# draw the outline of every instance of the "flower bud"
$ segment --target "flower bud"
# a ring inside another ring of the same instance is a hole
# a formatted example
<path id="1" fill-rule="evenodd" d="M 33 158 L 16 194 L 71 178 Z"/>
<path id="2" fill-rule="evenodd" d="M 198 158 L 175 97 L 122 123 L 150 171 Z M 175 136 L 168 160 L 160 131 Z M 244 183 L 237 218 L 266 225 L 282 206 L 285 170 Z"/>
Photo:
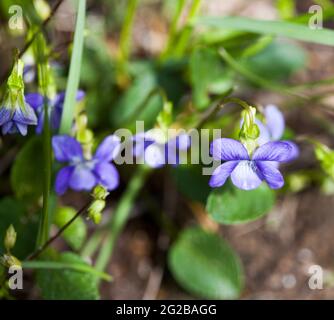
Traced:
<path id="1" fill-rule="evenodd" d="M 249 153 L 250 155 L 255 150 L 258 145 L 257 140 L 260 134 L 260 132 L 259 128 L 255 122 L 256 116 L 256 108 L 250 106 L 250 107 L 246 109 L 242 112 L 243 122 L 239 135 L 241 141 L 245 146 Z"/>
<path id="2" fill-rule="evenodd" d="M 171 102 L 166 101 L 164 103 L 162 111 L 160 112 L 157 118 L 157 120 L 158 124 L 161 129 L 168 129 L 170 126 L 172 122 L 173 116 L 173 106 Z"/>
<path id="3" fill-rule="evenodd" d="M 98 223 L 99 225 L 102 219 L 102 217 L 101 213 L 95 213 L 90 216 L 90 217 L 94 223 L 95 224 L 97 225 Z"/>
<path id="4" fill-rule="evenodd" d="M 105 187 L 101 185 L 97 185 L 94 189 L 92 195 L 94 199 L 99 200 L 105 200 L 109 193 Z"/>
<path id="5" fill-rule="evenodd" d="M 1 257 L 0 258 L 0 263 L 6 267 L 9 268 L 13 266 L 20 266 L 22 265 L 20 261 L 14 256 L 9 254 L 5 254 Z"/>
<path id="6" fill-rule="evenodd" d="M 106 204 L 104 200 L 94 200 L 87 210 L 89 218 L 91 218 L 96 224 L 100 223 L 101 219 L 101 213 L 105 207 Z"/>
<path id="7" fill-rule="evenodd" d="M 4 243 L 4 245 L 8 253 L 13 247 L 14 247 L 16 242 L 17 234 L 13 226 L 14 225 L 10 225 L 6 232 Z"/>

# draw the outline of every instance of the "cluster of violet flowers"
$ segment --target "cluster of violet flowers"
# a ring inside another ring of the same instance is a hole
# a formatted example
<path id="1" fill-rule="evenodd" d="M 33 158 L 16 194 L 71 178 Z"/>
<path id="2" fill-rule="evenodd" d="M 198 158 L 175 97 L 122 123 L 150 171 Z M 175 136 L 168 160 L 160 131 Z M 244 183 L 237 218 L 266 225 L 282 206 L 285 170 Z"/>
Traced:
<path id="1" fill-rule="evenodd" d="M 48 104 L 49 116 L 51 127 L 55 133 L 59 129 L 64 102 L 65 92 L 61 92 L 52 99 L 45 99 L 44 96 L 38 93 L 32 93 L 24 94 L 24 66 L 22 61 L 19 58 L 15 63 L 11 74 L 7 82 L 7 88 L 4 99 L 0 106 L 0 126 L 3 135 L 19 133 L 24 136 L 27 135 L 28 130 L 28 126 L 36 126 L 36 133 L 39 134 L 42 132 L 44 121 L 44 106 L 46 102 Z M 84 95 L 84 91 L 78 91 L 77 96 L 77 102 L 83 99 Z"/>
<path id="2" fill-rule="evenodd" d="M 279 164 L 294 160 L 298 155 L 298 148 L 292 141 L 280 141 L 285 129 L 284 116 L 276 106 L 270 105 L 264 109 L 264 121 L 254 118 L 249 125 L 258 130 L 260 134 L 251 141 L 253 147 L 249 148 L 248 140 L 242 141 L 226 138 L 216 139 L 211 143 L 210 152 L 214 160 L 222 162 L 214 171 L 209 182 L 210 187 L 222 187 L 230 176 L 234 186 L 244 190 L 256 189 L 264 181 L 273 189 L 281 188 L 284 184 L 284 179 L 279 170 Z M 70 188 L 76 191 L 91 190 L 97 185 L 101 185 L 109 191 L 116 189 L 119 184 L 119 174 L 114 164 L 110 163 L 117 157 L 121 149 L 121 142 L 118 136 L 112 135 L 107 136 L 97 148 L 94 154 L 84 152 L 82 144 L 76 139 L 68 135 L 56 135 L 51 139 L 55 158 L 59 162 L 68 164 L 58 172 L 55 183 L 56 194 L 62 195 Z M 38 93 L 29 93 L 24 96 L 23 69 L 23 64 L 19 59 L 15 64 L 12 73 L 7 82 L 7 90 L 4 101 L 0 106 L 0 126 L 4 135 L 18 133 L 26 136 L 28 125 L 35 125 L 37 134 L 42 133 L 44 122 L 44 103 L 48 103 L 51 128 L 56 132 L 60 125 L 63 108 L 65 93 L 61 92 L 52 99 L 45 100 L 43 96 Z M 168 140 L 164 139 L 158 139 L 149 131 L 137 134 L 132 137 L 133 149 L 133 156 L 152 168 L 159 168 L 167 164 L 179 165 L 180 152 L 184 152 L 191 147 L 191 137 L 187 134 L 180 134 Z M 77 91 L 77 101 L 84 99 L 84 91 Z M 242 131 L 245 126 L 242 122 Z"/>

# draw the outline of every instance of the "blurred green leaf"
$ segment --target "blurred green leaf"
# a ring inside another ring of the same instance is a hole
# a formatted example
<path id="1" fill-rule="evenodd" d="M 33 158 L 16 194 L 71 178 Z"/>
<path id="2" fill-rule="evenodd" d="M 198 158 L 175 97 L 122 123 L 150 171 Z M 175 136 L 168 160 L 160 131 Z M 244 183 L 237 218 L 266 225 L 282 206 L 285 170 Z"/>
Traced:
<path id="1" fill-rule="evenodd" d="M 82 217 L 77 217 L 75 221 L 63 232 L 62 236 L 69 245 L 75 250 L 79 250 L 81 247 L 86 237 L 87 232 L 85 223 Z M 60 228 L 62 227 L 76 215 L 76 210 L 70 207 L 61 207 L 57 208 L 54 219 L 54 223 Z"/>
<path id="2" fill-rule="evenodd" d="M 248 69 L 261 77 L 270 79 L 270 81 L 280 81 L 288 79 L 293 73 L 305 67 L 307 57 L 305 51 L 299 46 L 291 43 L 279 41 L 275 41 L 268 46 L 258 54 L 249 58 L 244 62 L 240 62 Z"/>
<path id="3" fill-rule="evenodd" d="M 213 190 L 209 196 L 208 199 L 206 208 L 210 216 L 216 221 L 223 224 L 238 224 L 258 219 L 270 211 L 275 202 L 275 194 L 273 190 L 269 188 L 266 184 L 262 184 L 259 188 L 247 191 L 239 189 L 233 186 L 225 186 L 221 188 Z"/>
<path id="4" fill-rule="evenodd" d="M 200 17 L 193 20 L 194 25 L 202 25 L 210 27 L 214 27 L 220 29 L 225 29 L 245 31 L 262 34 L 266 34 L 286 37 L 298 40 L 332 46 L 334 46 L 334 31 L 326 28 L 320 29 L 312 29 L 308 26 L 291 22 L 270 20 L 260 20 L 241 17 Z"/>
<path id="5" fill-rule="evenodd" d="M 225 241 L 218 236 L 204 231 L 197 227 L 184 230 L 169 251 L 169 266 L 175 278 L 181 286 L 190 292 L 201 297 L 211 299 L 234 299 L 239 297 L 243 287 L 243 274 L 241 265 L 238 257 Z"/>
<path id="6" fill-rule="evenodd" d="M 210 100 L 209 94 L 214 94 L 219 95 L 230 90 L 232 88 L 233 84 L 230 74 L 224 66 L 218 54 L 215 50 L 207 48 L 198 48 L 193 51 L 190 60 L 190 66 L 189 64 L 191 81 L 193 88 L 193 101 L 196 108 L 201 109 L 208 107 Z"/>
<path id="7" fill-rule="evenodd" d="M 28 141 L 23 147 L 18 154 L 12 167 L 11 174 L 11 182 L 12 188 L 16 196 L 20 199 L 27 201 L 35 201 L 40 198 L 43 192 L 43 152 L 42 154 L 43 146 L 41 137 L 35 136 Z"/>
<path id="8" fill-rule="evenodd" d="M 4 246 L 3 244 L 6 231 L 8 227 L 12 224 L 15 229 L 17 233 L 17 240 L 14 248 L 11 250 L 14 255 L 20 259 L 22 259 L 34 250 L 36 238 L 38 223 L 31 218 L 27 217 L 25 208 L 22 203 L 17 200 L 8 197 L 0 199 L 0 254 L 4 252 Z"/>
<path id="9" fill-rule="evenodd" d="M 179 191 L 188 198 L 192 200 L 199 201 L 205 204 L 208 196 L 211 190 L 208 183 L 209 181 L 209 177 L 202 174 L 202 168 L 198 165 L 180 165 L 171 169 L 173 178 Z"/>
<path id="10" fill-rule="evenodd" d="M 149 68 L 144 70 L 142 75 L 134 80 L 132 84 L 123 94 L 113 107 L 110 114 L 110 119 L 113 126 L 118 127 L 133 122 L 141 120 L 145 121 L 145 127 L 148 128 L 154 124 L 156 118 L 162 107 L 162 99 L 157 94 L 157 81 L 155 72 Z"/>
<path id="11" fill-rule="evenodd" d="M 41 290 L 41 294 L 44 299 L 51 300 L 95 300 L 99 299 L 99 294 L 97 284 L 97 277 L 90 273 L 65 269 L 57 270 L 59 269 L 44 269 L 37 271 L 37 282 Z M 54 257 L 52 261 L 62 263 L 81 264 L 84 266 L 88 266 L 80 256 L 70 252 L 65 252 L 58 257 Z"/>
<path id="12" fill-rule="evenodd" d="M 295 1 L 293 0 L 276 0 L 277 4 L 277 8 L 282 19 L 286 19 L 293 18 L 295 14 Z"/>

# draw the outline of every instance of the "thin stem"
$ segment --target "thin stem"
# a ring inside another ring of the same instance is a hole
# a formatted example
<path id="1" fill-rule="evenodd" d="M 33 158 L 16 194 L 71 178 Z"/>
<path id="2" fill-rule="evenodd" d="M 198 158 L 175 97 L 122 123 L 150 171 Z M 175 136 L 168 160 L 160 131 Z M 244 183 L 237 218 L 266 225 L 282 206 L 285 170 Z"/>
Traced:
<path id="1" fill-rule="evenodd" d="M 27 51 L 34 41 L 39 33 L 44 29 L 54 16 L 62 3 L 65 1 L 63 0 L 59 0 L 52 9 L 50 14 L 47 19 L 45 19 L 38 29 L 33 35 L 31 38 L 24 46 L 20 51 L 19 54 L 19 58 L 21 58 L 24 54 Z M 1 77 L 1 82 L 2 82 L 9 76 L 11 69 L 8 69 L 5 74 Z"/>
<path id="2" fill-rule="evenodd" d="M 174 44 L 175 38 L 177 34 L 177 26 L 180 18 L 183 11 L 184 6 L 186 2 L 185 0 L 179 0 L 178 3 L 177 9 L 174 16 L 169 30 L 167 42 L 165 49 L 161 54 L 161 58 L 163 59 L 168 55 L 173 44 Z"/>
<path id="3" fill-rule="evenodd" d="M 28 256 L 26 260 L 32 260 L 38 257 L 41 253 L 45 251 L 47 247 L 51 245 L 55 240 L 59 238 L 68 227 L 80 216 L 85 212 L 90 204 L 91 203 L 88 203 L 78 211 L 75 216 L 73 216 L 64 226 L 59 229 L 57 233 L 44 243 L 43 245 L 30 255 Z"/>
<path id="4" fill-rule="evenodd" d="M 49 206 L 49 202 L 51 182 L 52 159 L 51 148 L 51 138 L 49 118 L 49 111 L 48 100 L 45 91 L 44 94 L 44 115 L 43 138 L 44 167 L 43 184 L 43 204 L 42 213 L 38 235 L 37 240 L 37 247 L 41 246 L 49 237 L 50 219 Z"/>
<path id="5" fill-rule="evenodd" d="M 123 27 L 121 31 L 120 40 L 120 60 L 124 62 L 128 60 L 130 52 L 131 37 L 132 33 L 131 32 L 134 20 L 134 18 L 138 2 L 138 0 L 128 0 L 127 8 L 126 13 L 125 19 Z"/>
<path id="6" fill-rule="evenodd" d="M 187 47 L 192 30 L 192 27 L 188 25 L 188 22 L 195 17 L 199 9 L 201 2 L 201 0 L 193 0 L 187 19 L 186 24 L 182 31 L 178 42 L 175 47 L 174 54 L 179 57 L 182 56 Z"/>
<path id="7" fill-rule="evenodd" d="M 248 109 L 249 108 L 249 104 L 246 102 L 238 98 L 234 97 L 227 97 L 222 99 L 214 105 L 204 117 L 200 119 L 198 123 L 195 127 L 197 128 L 201 128 L 204 124 L 217 114 L 218 111 L 223 108 L 226 104 L 231 103 L 237 104 L 244 108 L 244 109 Z"/>
<path id="8" fill-rule="evenodd" d="M 89 257 L 93 256 L 93 255 L 102 241 L 103 237 L 103 233 L 101 232 L 104 230 L 97 230 L 90 238 L 82 249 L 81 252 L 81 256 L 84 257 Z"/>
<path id="9" fill-rule="evenodd" d="M 147 176 L 150 171 L 150 169 L 143 165 L 140 165 L 134 176 L 133 176 L 116 209 L 110 224 L 110 231 L 105 239 L 98 256 L 96 262 L 96 269 L 100 271 L 104 271 L 113 253 L 115 243 L 119 235 L 123 229 L 129 217 L 135 199 L 143 185 Z"/>
<path id="10" fill-rule="evenodd" d="M 308 99 L 308 96 L 296 92 L 284 86 L 274 83 L 268 81 L 268 79 L 264 79 L 246 68 L 232 57 L 225 49 L 222 49 L 218 52 L 223 59 L 231 68 L 251 82 L 259 86 L 267 89 L 273 91 L 278 92 L 285 95 L 290 95 L 297 96 L 303 99 Z"/>

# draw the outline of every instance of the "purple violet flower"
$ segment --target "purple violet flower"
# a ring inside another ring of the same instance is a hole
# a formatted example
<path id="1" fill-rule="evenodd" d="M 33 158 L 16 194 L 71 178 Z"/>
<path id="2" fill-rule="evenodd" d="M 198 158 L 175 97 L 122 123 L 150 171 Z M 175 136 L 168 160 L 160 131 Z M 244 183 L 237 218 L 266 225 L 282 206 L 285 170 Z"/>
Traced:
<path id="1" fill-rule="evenodd" d="M 265 115 L 264 123 L 256 119 L 256 123 L 260 130 L 260 135 L 258 139 L 259 146 L 260 145 L 264 144 L 270 141 L 278 141 L 283 135 L 285 128 L 285 122 L 283 113 L 274 105 L 267 105 L 264 109 L 264 117 Z"/>
<path id="2" fill-rule="evenodd" d="M 133 155 L 137 158 L 141 158 L 145 164 L 152 168 L 159 168 L 167 164 L 178 165 L 180 156 L 180 151 L 186 151 L 190 147 L 191 143 L 191 139 L 189 135 L 185 134 L 181 134 L 171 139 L 166 142 L 157 141 L 149 131 L 144 133 L 140 133 L 136 135 L 132 138 L 134 144 L 133 147 Z"/>
<path id="3" fill-rule="evenodd" d="M 292 143 L 283 141 L 276 141 L 268 142 L 257 148 L 251 157 L 242 143 L 233 139 L 223 138 L 214 140 L 210 147 L 211 154 L 215 160 L 226 161 L 216 168 L 213 173 L 209 182 L 210 187 L 218 187 L 223 186 L 229 176 L 231 176 L 232 183 L 237 187 L 244 190 L 250 190 L 259 187 L 262 181 L 266 181 L 270 188 L 275 189 L 281 188 L 284 184 L 284 180 L 282 175 L 278 169 L 278 164 L 282 162 L 287 162 L 293 160 L 298 151 L 295 150 L 296 146 Z"/>
<path id="4" fill-rule="evenodd" d="M 90 159 L 86 159 L 84 156 L 82 147 L 76 139 L 67 135 L 59 135 L 53 137 L 52 144 L 56 160 L 60 162 L 65 162 L 69 164 L 58 172 L 56 179 L 55 186 L 56 193 L 60 195 L 64 194 L 69 187 L 74 190 L 78 191 L 85 190 L 90 190 L 94 187 L 99 184 L 103 185 L 109 191 L 117 188 L 119 184 L 119 175 L 115 166 L 109 162 L 118 155 L 120 148 L 120 138 L 114 135 L 110 135 L 104 139 L 97 149 L 94 156 Z"/>
<path id="5" fill-rule="evenodd" d="M 2 135 L 10 134 L 19 133 L 24 136 L 27 134 L 27 129 L 28 125 L 37 125 L 37 119 L 36 115 L 34 111 L 24 100 L 24 96 L 17 95 L 15 99 L 11 99 L 16 95 L 9 95 L 0 106 L 0 127 L 2 127 Z"/>
<path id="6" fill-rule="evenodd" d="M 0 127 L 2 127 L 2 134 L 11 134 L 19 132 L 20 134 L 25 135 L 27 134 L 27 129 L 28 125 L 37 125 L 37 119 L 36 115 L 34 111 L 26 101 L 24 95 L 24 91 L 23 72 L 24 64 L 19 58 L 14 64 L 13 69 L 7 81 L 7 88 L 5 94 L 4 100 L 0 105 Z"/>
<path id="7" fill-rule="evenodd" d="M 51 127 L 54 131 L 58 130 L 60 125 L 63 108 L 65 97 L 65 92 L 61 92 L 55 96 L 55 98 L 49 101 L 50 123 Z M 42 132 L 44 123 L 44 99 L 42 95 L 38 93 L 30 93 L 25 95 L 25 98 L 28 104 L 36 111 L 38 118 L 38 123 L 36 129 L 36 133 L 39 134 Z M 80 90 L 77 93 L 76 100 L 79 101 L 83 99 L 85 95 L 84 91 Z"/>

